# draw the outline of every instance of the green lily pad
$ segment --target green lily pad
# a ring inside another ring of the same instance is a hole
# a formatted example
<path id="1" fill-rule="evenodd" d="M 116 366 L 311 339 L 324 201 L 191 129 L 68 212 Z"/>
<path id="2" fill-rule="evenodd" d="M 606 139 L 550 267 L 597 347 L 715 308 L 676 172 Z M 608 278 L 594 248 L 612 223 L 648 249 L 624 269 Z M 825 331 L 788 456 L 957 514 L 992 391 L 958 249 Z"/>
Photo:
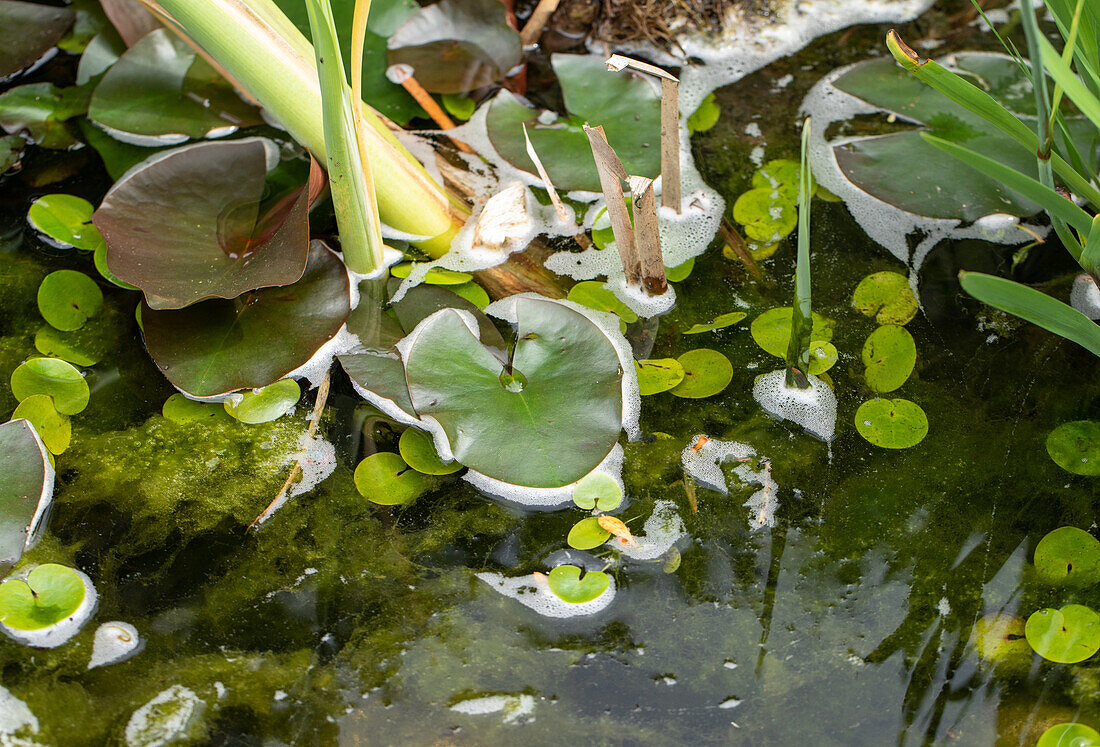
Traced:
<path id="1" fill-rule="evenodd" d="M 548 575 L 548 584 L 550 589 L 554 594 L 565 602 L 578 604 L 591 601 L 599 597 L 609 588 L 610 580 L 605 573 L 598 571 L 590 571 L 581 576 L 581 569 L 572 565 L 562 565 L 554 568 Z"/>
<path id="2" fill-rule="evenodd" d="M 913 338 L 903 327 L 895 325 L 885 325 L 876 329 L 867 339 L 862 350 L 862 360 L 866 368 L 865 379 L 868 386 L 875 392 L 884 393 L 893 391 L 903 385 L 913 371 L 916 360 L 916 348 Z"/>
<path id="3" fill-rule="evenodd" d="M 578 507 L 588 510 L 597 509 L 601 511 L 612 511 L 620 505 L 623 497 L 621 488 L 616 480 L 606 473 L 598 472 L 584 477 L 574 488 L 572 496 L 574 502 Z"/>
<path id="4" fill-rule="evenodd" d="M 146 346 L 155 363 L 173 385 L 195 397 L 217 396 L 238 390 L 261 388 L 278 381 L 307 362 L 321 346 L 336 335 L 350 311 L 349 282 L 345 266 L 322 242 L 314 241 L 310 251 L 309 260 L 301 280 L 288 286 L 258 290 L 232 300 L 207 300 L 180 310 L 157 311 L 143 303 L 141 314 Z"/>
<path id="5" fill-rule="evenodd" d="M 884 448 L 899 449 L 909 448 L 920 442 L 928 432 L 928 422 L 924 411 L 913 402 L 903 399 L 889 399 L 877 398 L 866 401 L 857 409 L 854 420 L 857 430 L 863 438 L 873 444 Z"/>
<path id="6" fill-rule="evenodd" d="M 0 573 L 7 573 L 21 558 L 30 537 L 36 534 L 39 527 L 34 524 L 40 507 L 49 503 L 53 494 L 54 474 L 45 448 L 29 421 L 19 419 L 0 424 Z"/>
<path id="7" fill-rule="evenodd" d="M 213 131 L 245 127 L 262 123 L 256 109 L 242 100 L 228 83 L 188 44 L 167 29 L 159 28 L 144 36 L 107 70 L 91 97 L 88 113 L 90 119 L 102 126 L 119 132 L 150 138 L 153 145 L 160 138 L 176 136 L 175 143 L 189 138 L 203 138 Z"/>
<path id="8" fill-rule="evenodd" d="M 721 109 L 716 100 L 715 93 L 710 93 L 704 99 L 697 109 L 689 117 L 687 123 L 688 129 L 690 134 L 707 131 L 713 128 L 721 115 Z"/>
<path id="9" fill-rule="evenodd" d="M 1066 723 L 1053 726 L 1044 731 L 1037 742 L 1035 747 L 1100 747 L 1100 732 L 1086 725 L 1078 723 Z"/>
<path id="10" fill-rule="evenodd" d="M 460 121 L 466 121 L 471 118 L 476 110 L 477 103 L 470 97 L 465 95 L 455 94 L 442 94 L 442 99 L 443 107 L 451 116 Z"/>
<path id="11" fill-rule="evenodd" d="M 36 63 L 54 47 L 72 24 L 75 17 L 74 12 L 67 8 L 49 6 L 12 0 L 0 0 L 0 79 L 6 78 Z"/>
<path id="12" fill-rule="evenodd" d="M 85 274 L 72 270 L 60 270 L 51 273 L 44 278 L 37 293 L 37 304 L 40 313 L 49 324 L 60 331 L 74 331 L 80 329 L 88 320 L 99 312 L 103 305 L 103 295 L 98 285 Z"/>
<path id="13" fill-rule="evenodd" d="M 517 295 L 511 299 L 518 321 L 512 371 L 468 329 L 460 313 L 443 309 L 416 326 L 405 354 L 406 379 L 412 404 L 419 416 L 431 416 L 442 425 L 457 460 L 476 471 L 509 483 L 533 487 L 560 487 L 580 479 L 600 464 L 617 441 L 622 423 L 621 371 L 618 356 L 608 337 L 585 316 L 553 300 Z M 515 373 L 510 381 L 505 381 L 505 373 Z"/>
<path id="14" fill-rule="evenodd" d="M 0 95 L 0 127 L 10 133 L 26 133 L 31 141 L 44 148 L 65 149 L 75 146 L 78 142 L 67 121 L 87 112 L 89 93 L 87 89 L 79 87 L 60 88 L 51 83 L 34 83 L 15 87 Z"/>
<path id="15" fill-rule="evenodd" d="M 891 324 L 904 325 L 913 319 L 919 308 L 917 300 L 910 287 L 907 278 L 899 273 L 884 271 L 871 274 L 863 278 L 855 289 L 851 303 L 860 313 L 873 318 L 881 325 Z"/>
<path id="16" fill-rule="evenodd" d="M 481 341 L 486 345 L 503 351 L 507 346 L 502 335 L 489 317 L 472 302 L 458 295 L 455 289 L 462 286 L 435 286 L 423 284 L 410 289 L 400 301 L 392 305 L 391 309 L 399 324 L 398 336 L 389 344 L 394 344 L 412 330 L 427 317 L 444 308 L 460 309 L 471 314 L 477 322 Z M 390 279 L 391 292 L 398 288 L 398 280 Z M 349 331 L 356 332 L 349 319 Z"/>
<path id="17" fill-rule="evenodd" d="M 1076 604 L 1071 604 L 1058 609 L 1049 608 L 1038 610 L 1028 618 L 1025 630 L 1027 640 L 1034 650 L 1044 658 L 1053 662 L 1070 664 L 1083 661 L 1093 656 L 1100 648 L 1100 615 L 1087 606 Z"/>
<path id="18" fill-rule="evenodd" d="M 651 359 L 647 360 L 635 361 L 635 368 L 638 379 L 640 393 L 643 397 L 671 390 L 683 381 L 685 374 L 683 367 L 677 359 Z"/>
<path id="19" fill-rule="evenodd" d="M 1074 421 L 1060 425 L 1051 432 L 1046 441 L 1047 451 L 1053 461 L 1061 468 L 1071 473 L 1084 476 L 1100 476 L 1100 421 Z"/>
<path id="20" fill-rule="evenodd" d="M 612 535 L 599 525 L 597 517 L 588 517 L 576 523 L 568 533 L 567 542 L 570 547 L 581 550 L 588 550 L 600 546 Z"/>
<path id="21" fill-rule="evenodd" d="M 752 188 L 757 189 L 766 189 L 772 192 L 778 192 L 781 197 L 787 201 L 796 201 L 797 197 L 800 168 L 800 162 L 790 159 L 774 159 L 764 164 L 752 174 Z"/>
<path id="22" fill-rule="evenodd" d="M 666 268 L 666 279 L 670 282 L 680 282 L 689 277 L 694 267 L 695 259 L 693 256 L 681 264 L 671 268 Z"/>
<path id="23" fill-rule="evenodd" d="M 378 505 L 402 505 L 410 502 L 435 486 L 434 479 L 411 468 L 398 454 L 390 452 L 380 452 L 369 456 L 360 462 L 354 473 L 354 482 L 360 494 Z"/>
<path id="24" fill-rule="evenodd" d="M 52 396 L 56 410 L 63 415 L 74 415 L 85 409 L 89 400 L 89 386 L 79 371 L 70 364 L 62 360 L 51 358 L 34 358 L 23 363 L 14 370 L 11 376 L 11 392 L 18 402 L 35 395 L 47 395 Z"/>
<path id="25" fill-rule="evenodd" d="M 790 306 L 767 310 L 758 316 L 750 325 L 750 333 L 758 345 L 768 353 L 782 359 L 786 358 L 790 340 L 793 309 Z M 835 322 L 813 311 L 812 316 L 811 340 L 823 342 L 832 340 Z"/>
<path id="26" fill-rule="evenodd" d="M 33 569 L 25 581 L 21 579 L 9 579 L 0 584 L 0 623 L 17 630 L 38 630 L 60 623 L 74 613 L 82 604 L 86 592 L 83 580 L 73 569 L 57 564 L 42 564 Z"/>
<path id="27" fill-rule="evenodd" d="M 491 300 L 487 292 L 481 286 L 474 282 L 468 282 L 462 284 L 451 286 L 450 289 L 461 297 L 465 299 L 481 310 L 488 306 Z"/>
<path id="28" fill-rule="evenodd" d="M 733 207 L 732 214 L 735 221 L 743 226 L 746 237 L 757 241 L 774 243 L 790 234 L 797 225 L 797 209 L 795 200 L 769 188 L 756 188 L 748 191 L 739 196 Z"/>
<path id="29" fill-rule="evenodd" d="M 468 283 L 473 279 L 471 274 L 463 272 L 455 271 L 440 267 L 431 267 L 427 273 L 424 282 L 431 285 L 455 286 Z M 409 262 L 395 265 L 390 268 L 390 274 L 394 277 L 403 279 L 409 276 L 416 263 Z"/>
<path id="30" fill-rule="evenodd" d="M 635 323 L 640 317 L 621 301 L 600 281 L 582 281 L 573 286 L 569 291 L 567 296 L 568 300 L 599 311 L 614 313 L 627 323 Z"/>
<path id="31" fill-rule="evenodd" d="M 109 191 L 92 218 L 106 241 L 106 267 L 114 276 L 143 290 L 151 309 L 179 309 L 209 298 L 234 298 L 257 288 L 290 285 L 302 277 L 309 250 L 307 189 L 299 188 L 262 215 L 260 210 L 267 174 L 267 142 L 257 137 L 238 140 L 206 142 L 176 149 L 149 160 L 132 170 Z"/>
<path id="32" fill-rule="evenodd" d="M 808 373 L 812 375 L 819 376 L 823 374 L 835 365 L 839 356 L 837 349 L 831 342 L 816 340 L 810 342 Z"/>
<path id="33" fill-rule="evenodd" d="M 62 359 L 78 367 L 89 367 L 95 365 L 129 339 L 129 331 L 120 321 L 123 316 L 104 306 L 105 313 L 101 313 L 91 319 L 77 331 L 61 331 L 49 325 L 43 325 L 36 331 L 34 343 L 38 352 L 47 357 Z"/>
<path id="34" fill-rule="evenodd" d="M 686 352 L 677 359 L 684 371 L 684 379 L 669 392 L 675 396 L 684 398 L 697 399 L 713 396 L 724 390 L 732 380 L 733 368 L 728 358 L 721 353 L 711 349 L 701 348 Z"/>
<path id="35" fill-rule="evenodd" d="M 1084 587 L 1100 581 L 1100 541 L 1087 532 L 1075 527 L 1065 526 L 1054 530 L 1043 537 L 1035 548 L 1034 563 L 1040 579 L 1049 584 Z"/>
<path id="36" fill-rule="evenodd" d="M 432 437 L 418 429 L 409 427 L 401 435 L 398 446 L 401 457 L 410 467 L 421 473 L 431 475 L 445 475 L 452 474 L 462 469 L 463 465 L 456 461 L 444 462 L 437 454 Z"/>
<path id="37" fill-rule="evenodd" d="M 703 324 L 696 324 L 683 331 L 683 334 L 697 334 L 727 327 L 737 323 L 747 317 L 747 312 L 730 312 L 718 316 L 711 322 Z"/>
<path id="38" fill-rule="evenodd" d="M 567 114 L 545 124 L 548 117 L 539 110 L 526 107 L 509 91 L 501 91 L 491 102 L 487 116 L 488 134 L 494 149 L 511 164 L 532 174 L 538 173 L 527 153 L 521 124 L 526 123 L 531 142 L 543 163 L 551 180 L 559 190 L 601 191 L 590 144 L 580 124 L 602 125 L 609 143 L 617 152 L 629 174 L 656 177 L 660 170 L 660 115 L 659 96 L 649 82 L 630 73 L 609 72 L 601 58 L 585 55 L 553 54 L 551 62 L 562 89 Z"/>
<path id="39" fill-rule="evenodd" d="M 291 412 L 301 396 L 300 385 L 292 379 L 283 379 L 260 389 L 241 393 L 238 401 L 235 396 L 223 403 L 226 413 L 238 421 L 249 424 L 257 424 L 273 421 Z"/>
<path id="40" fill-rule="evenodd" d="M 4 136 L 0 136 L 0 175 L 12 168 L 21 160 L 24 149 L 26 145 L 26 140 L 22 137 L 18 135 L 8 135 Z"/>
<path id="41" fill-rule="evenodd" d="M 28 211 L 28 221 L 32 227 L 47 237 L 53 245 L 59 248 L 75 248 L 87 251 L 94 251 L 104 244 L 101 234 L 90 221 L 94 208 L 88 201 L 74 195 L 62 194 L 49 194 L 35 199 Z"/>
<path id="42" fill-rule="evenodd" d="M 180 393 L 172 394 L 162 406 L 162 414 L 165 419 L 177 424 L 221 422 L 228 420 L 229 416 L 222 404 L 202 402 L 189 399 Z"/>
<path id="43" fill-rule="evenodd" d="M 68 447 L 71 441 L 71 424 L 68 417 L 58 412 L 51 396 L 42 394 L 28 396 L 20 402 L 11 416 L 12 421 L 22 418 L 30 422 L 49 451 L 55 455 L 63 453 Z"/>
<path id="44" fill-rule="evenodd" d="M 1025 621 L 1017 615 L 995 612 L 984 616 L 976 623 L 972 638 L 979 656 L 984 660 L 994 665 L 1026 670 L 1032 659 L 1032 649 L 1025 636 Z"/>

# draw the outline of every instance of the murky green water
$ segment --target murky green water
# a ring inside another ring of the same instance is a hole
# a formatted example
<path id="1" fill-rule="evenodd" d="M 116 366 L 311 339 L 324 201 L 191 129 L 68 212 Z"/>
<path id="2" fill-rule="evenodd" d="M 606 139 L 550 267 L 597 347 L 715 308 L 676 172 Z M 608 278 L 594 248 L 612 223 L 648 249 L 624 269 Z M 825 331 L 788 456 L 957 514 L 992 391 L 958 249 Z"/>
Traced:
<path id="1" fill-rule="evenodd" d="M 750 316 L 790 301 L 793 251 L 786 247 L 766 267 L 770 284 L 751 283 L 741 268 L 712 249 L 678 290 L 681 306 L 662 320 L 652 357 L 673 357 L 693 347 L 714 347 L 734 361 L 734 381 L 721 395 L 697 402 L 657 394 L 644 402 L 642 441 L 626 445 L 627 519 L 645 520 L 656 500 L 674 500 L 689 532 L 678 570 L 629 561 L 613 570 L 620 591 L 609 609 L 589 618 L 550 620 L 493 591 L 473 575 L 484 570 L 516 575 L 543 569 L 577 516 L 569 511 L 525 515 L 485 500 L 457 481 L 404 509 L 374 506 L 358 496 L 350 477 L 362 447 L 350 386 L 338 377 L 326 428 L 342 464 L 321 487 L 287 505 L 257 533 L 244 530 L 278 490 L 287 472 L 277 460 L 297 441 L 305 413 L 266 425 L 176 425 L 158 415 L 170 391 L 137 344 L 133 294 L 108 293 L 114 352 L 91 373 L 92 405 L 74 420 L 73 446 L 59 458 L 57 498 L 49 532 L 30 560 L 68 562 L 90 574 L 102 597 L 95 621 L 128 620 L 148 639 L 143 654 L 121 664 L 87 671 L 94 623 L 61 648 L 39 652 L 0 639 L 2 683 L 38 716 L 42 743 L 74 746 L 120 741 L 132 712 L 168 687 L 184 684 L 206 703 L 199 740 L 219 744 L 495 744 L 504 742 L 611 744 L 1031 744 L 1050 722 L 1100 717 L 1100 673 L 1095 665 L 1040 665 L 1008 677 L 983 668 L 969 640 L 975 620 L 990 611 L 1029 612 L 1064 599 L 1034 582 L 1028 563 L 1034 543 L 1057 525 L 1093 526 L 1098 506 L 1096 482 L 1061 471 L 1044 452 L 1045 435 L 1063 421 L 1100 417 L 1100 385 L 1095 358 L 1071 344 L 964 300 L 953 281 L 956 269 L 989 267 L 1001 252 L 976 244 L 939 247 L 922 275 L 924 312 L 908 326 L 918 342 L 918 369 L 900 392 L 928 413 L 930 435 L 915 448 L 896 452 L 873 448 L 854 432 L 852 413 L 870 394 L 861 387 L 859 351 L 875 324 L 848 306 L 854 285 L 870 271 L 904 269 L 855 229 L 841 204 L 814 204 L 814 309 L 836 320 L 838 435 L 831 448 L 761 414 L 750 394 L 753 378 L 778 366 L 752 342 L 745 323 L 700 336 L 681 337 L 680 329 L 742 307 Z M 708 178 L 731 198 L 748 183 L 746 124 L 759 114 L 771 158 L 793 155 L 793 109 L 807 86 L 833 65 L 834 36 L 721 94 L 729 118 L 695 143 Z M 28 202 L 45 191 L 102 189 L 86 182 L 32 189 L 11 176 L 0 182 L 0 229 L 6 249 L 0 269 L 0 378 L 34 352 L 35 290 L 48 267 L 79 266 L 80 259 L 42 248 L 20 228 Z M 696 433 L 750 444 L 771 462 L 779 488 L 778 527 L 752 532 L 744 503 L 755 486 L 723 496 L 700 488 L 694 514 L 683 487 L 679 453 Z M 1064 292 L 1070 281 L 1056 252 L 1035 252 L 1028 269 Z M 790 70 L 802 74 L 775 102 L 792 111 L 778 116 L 750 93 Z M 503 711 L 474 716 L 450 708 L 472 697 L 517 695 Z M 881 30 L 858 32 L 849 51 L 860 55 Z M 7 387 L 0 387 L 0 410 L 15 407 Z M 1076 600 L 1100 605 L 1100 588 Z"/>

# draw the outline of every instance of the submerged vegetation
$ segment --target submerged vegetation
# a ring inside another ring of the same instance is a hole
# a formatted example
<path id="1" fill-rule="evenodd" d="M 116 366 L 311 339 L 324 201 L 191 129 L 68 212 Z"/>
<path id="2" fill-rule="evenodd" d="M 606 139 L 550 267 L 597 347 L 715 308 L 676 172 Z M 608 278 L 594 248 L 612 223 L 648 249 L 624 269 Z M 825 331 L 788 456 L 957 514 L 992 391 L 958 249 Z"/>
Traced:
<path id="1" fill-rule="evenodd" d="M 0 0 L 0 378 L 0 632 L 0 742 L 158 744 L 251 741 L 504 741 L 833 743 L 842 732 L 861 742 L 1100 743 L 1100 543 L 1095 539 L 1100 446 L 1097 250 L 1098 13 L 1088 0 L 1050 0 L 1050 14 L 949 2 L 896 33 L 880 25 L 831 35 L 795 56 L 783 56 L 845 19 L 902 22 L 927 9 L 923 1 L 804 9 L 718 2 L 682 9 L 680 20 L 637 30 L 652 4 L 605 12 L 602 37 L 576 35 L 579 9 L 487 0 L 252 0 L 40 3 Z M 923 59 L 902 38 L 951 46 L 940 62 Z M 722 15 L 725 37 L 689 31 Z"/>

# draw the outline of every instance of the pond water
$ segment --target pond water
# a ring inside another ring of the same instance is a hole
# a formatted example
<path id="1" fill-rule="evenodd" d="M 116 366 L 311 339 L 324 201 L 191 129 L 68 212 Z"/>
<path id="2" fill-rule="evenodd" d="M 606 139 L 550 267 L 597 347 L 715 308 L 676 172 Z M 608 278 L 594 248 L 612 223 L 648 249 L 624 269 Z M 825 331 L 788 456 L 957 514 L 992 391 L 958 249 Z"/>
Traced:
<path id="1" fill-rule="evenodd" d="M 498 744 L 522 740 L 536 744 L 1032 744 L 1048 725 L 1076 719 L 1100 728 L 1100 673 L 1095 664 L 1055 665 L 1038 660 L 1007 672 L 984 666 L 971 639 L 976 622 L 990 611 L 1022 615 L 1062 603 L 1063 593 L 1037 583 L 1030 559 L 1037 540 L 1061 525 L 1096 529 L 1096 480 L 1063 472 L 1046 454 L 1046 435 L 1062 422 L 1100 417 L 1100 384 L 1095 356 L 1059 338 L 976 303 L 957 288 L 956 270 L 1000 267 L 1007 252 L 980 242 L 943 243 L 926 262 L 920 279 L 922 311 L 907 327 L 917 341 L 918 369 L 898 393 L 924 408 L 929 436 L 908 450 L 877 449 L 853 429 L 854 410 L 866 398 L 859 350 L 877 324 L 851 307 L 851 294 L 863 276 L 904 267 L 862 233 L 841 203 L 816 202 L 812 232 L 814 310 L 836 321 L 838 426 L 831 446 L 763 414 L 751 394 L 755 377 L 779 365 L 749 337 L 748 320 L 792 298 L 793 241 L 765 263 L 766 281 L 754 282 L 739 264 L 712 248 L 677 287 L 678 306 L 660 321 L 651 358 L 675 357 L 696 347 L 713 347 L 733 361 L 733 381 L 720 395 L 696 401 L 659 394 L 644 400 L 640 440 L 624 444 L 627 509 L 620 514 L 638 532 L 658 502 L 669 502 L 685 528 L 676 563 L 625 560 L 610 567 L 617 593 L 605 610 L 565 620 L 541 615 L 477 577 L 483 573 L 530 575 L 561 554 L 577 511 L 526 512 L 488 500 L 457 479 L 406 507 L 373 506 L 357 493 L 351 472 L 362 453 L 364 411 L 343 373 L 337 376 L 322 431 L 336 447 L 339 466 L 324 483 L 288 504 L 256 532 L 245 529 L 278 491 L 309 410 L 264 425 L 172 423 L 159 414 L 171 390 L 138 343 L 134 293 L 107 291 L 109 357 L 90 370 L 91 404 L 73 420 L 73 446 L 58 458 L 57 499 L 46 537 L 28 559 L 71 564 L 92 577 L 101 597 L 95 621 L 64 647 L 37 651 L 0 638 L 1 685 L 30 708 L 42 744 L 76 745 L 123 742 L 135 736 L 134 713 L 162 693 L 186 740 L 214 744 Z M 692 143 L 703 176 L 730 201 L 749 185 L 751 149 L 764 140 L 768 158 L 797 158 L 796 109 L 803 95 L 824 72 L 879 51 L 885 26 L 834 34 L 718 93 L 724 118 Z M 39 188 L 13 175 L 0 179 L 0 380 L 35 352 L 36 290 L 47 271 L 91 263 L 43 245 L 24 224 L 28 203 L 41 193 L 69 191 L 97 201 L 109 183 L 88 160 L 77 176 Z M 741 483 L 728 463 L 729 495 L 698 487 L 691 505 L 680 456 L 697 434 L 753 445 L 778 484 L 776 526 L 753 530 L 746 502 L 760 487 Z M 112 619 L 132 623 L 145 641 L 142 652 L 121 664 L 87 669 L 95 626 Z M 1039 249 L 1029 257 L 1026 272 L 1067 294 L 1072 270 L 1059 251 Z M 745 322 L 701 335 L 682 335 L 688 326 L 737 309 L 749 313 Z M 1076 595 L 1081 604 L 1100 605 L 1100 587 Z M 380 448 L 392 448 L 396 437 L 384 428 L 374 433 Z M 0 410 L 9 414 L 16 400 L 0 386 Z"/>

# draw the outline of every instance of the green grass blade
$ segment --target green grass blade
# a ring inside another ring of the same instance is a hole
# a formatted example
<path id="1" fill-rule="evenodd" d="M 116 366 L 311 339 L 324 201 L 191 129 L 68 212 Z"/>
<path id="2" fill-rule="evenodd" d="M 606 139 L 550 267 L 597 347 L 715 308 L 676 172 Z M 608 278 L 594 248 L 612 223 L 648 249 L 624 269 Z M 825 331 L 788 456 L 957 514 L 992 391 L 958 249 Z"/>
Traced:
<path id="1" fill-rule="evenodd" d="M 966 292 L 984 303 L 1038 325 L 1051 332 L 1080 345 L 1100 357 L 1100 326 L 1078 311 L 1056 299 L 1032 288 L 1007 279 L 975 272 L 960 272 L 960 284 Z"/>
<path id="2" fill-rule="evenodd" d="M 1082 267 L 1088 272 L 1095 277 L 1100 275 L 1100 214 L 1093 217 L 1091 228 L 1087 235 L 1086 242 L 1079 261 Z"/>
<path id="3" fill-rule="evenodd" d="M 359 136 L 351 93 L 345 74 L 329 0 L 307 0 L 307 9 L 315 47 L 321 94 L 327 171 L 345 262 L 355 273 L 367 274 L 381 267 L 383 248 L 376 203 L 373 198 L 373 183 L 360 149 Z"/>
<path id="4" fill-rule="evenodd" d="M 1094 125 L 1100 128 L 1100 99 L 1093 95 L 1045 38 L 1040 37 L 1038 41 L 1041 55 L 1042 63 L 1046 68 L 1047 72 L 1055 82 Z"/>
<path id="5" fill-rule="evenodd" d="M 810 262 L 810 216 L 813 180 L 808 160 L 808 143 L 811 127 L 811 119 L 805 119 L 802 130 L 801 157 L 798 197 L 798 225 L 797 258 L 795 277 L 795 291 L 792 315 L 791 337 L 787 353 L 788 370 L 787 375 L 787 384 L 805 387 L 807 383 L 804 374 L 808 372 L 812 324 Z M 798 369 L 804 376 L 796 376 L 791 369 Z"/>

